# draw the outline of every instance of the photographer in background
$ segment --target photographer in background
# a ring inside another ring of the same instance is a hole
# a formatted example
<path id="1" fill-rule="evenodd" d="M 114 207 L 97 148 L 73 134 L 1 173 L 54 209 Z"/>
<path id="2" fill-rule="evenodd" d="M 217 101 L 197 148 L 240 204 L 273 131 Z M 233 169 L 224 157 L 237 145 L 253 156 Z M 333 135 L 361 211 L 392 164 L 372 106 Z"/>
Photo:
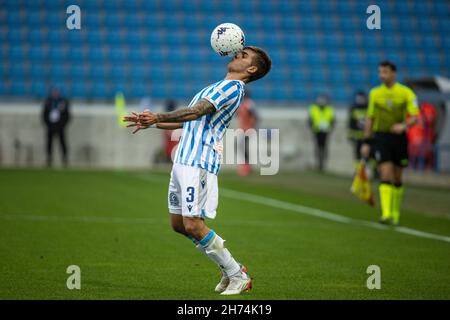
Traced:
<path id="1" fill-rule="evenodd" d="M 50 94 L 43 103 L 42 119 L 47 129 L 46 138 L 47 167 L 52 167 L 53 163 L 53 140 L 55 136 L 59 139 L 62 155 L 62 161 L 64 166 L 67 167 L 68 163 L 68 150 L 65 133 L 65 129 L 70 119 L 69 100 L 63 97 L 62 97 L 58 88 L 53 88 Z"/>

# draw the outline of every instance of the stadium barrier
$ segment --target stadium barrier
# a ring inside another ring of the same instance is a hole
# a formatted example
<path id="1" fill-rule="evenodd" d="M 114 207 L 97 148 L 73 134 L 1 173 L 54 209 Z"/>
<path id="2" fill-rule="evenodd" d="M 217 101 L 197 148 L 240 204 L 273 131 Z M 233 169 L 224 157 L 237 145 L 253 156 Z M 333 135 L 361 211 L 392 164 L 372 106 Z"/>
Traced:
<path id="1" fill-rule="evenodd" d="M 130 129 L 119 127 L 114 107 L 110 105 L 76 105 L 72 109 L 72 119 L 67 129 L 67 138 L 70 151 L 69 158 L 71 166 L 87 168 L 113 168 L 117 169 L 154 168 L 157 155 L 163 146 L 162 130 L 143 131 L 133 135 Z M 41 121 L 41 106 L 37 104 L 4 103 L 0 105 L 0 166 L 11 166 L 41 167 L 45 165 L 45 129 Z M 310 169 L 314 168 L 314 140 L 307 123 L 307 106 L 295 108 L 271 108 L 267 106 L 258 107 L 261 129 L 279 129 L 279 156 L 280 166 L 283 170 Z M 347 111 L 342 108 L 336 108 L 336 126 L 329 139 L 329 153 L 327 170 L 336 173 L 350 175 L 354 173 L 353 148 L 347 139 Z M 54 140 L 54 164 L 60 163 L 60 153 L 58 141 Z M 224 164 L 223 169 L 234 168 L 234 165 Z M 237 128 L 237 123 L 233 122 L 230 128 Z M 140 110 L 129 105 L 128 110 Z M 445 152 L 441 152 L 442 156 L 447 156 Z M 162 110 L 160 105 L 155 110 Z M 228 145 L 224 140 L 224 146 Z"/>

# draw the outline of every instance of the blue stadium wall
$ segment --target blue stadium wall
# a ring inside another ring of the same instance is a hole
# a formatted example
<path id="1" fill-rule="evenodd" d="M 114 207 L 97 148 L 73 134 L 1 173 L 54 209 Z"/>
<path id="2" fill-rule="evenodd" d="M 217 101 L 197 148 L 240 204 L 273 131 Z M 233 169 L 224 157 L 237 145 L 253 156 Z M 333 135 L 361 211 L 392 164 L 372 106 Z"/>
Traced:
<path id="1" fill-rule="evenodd" d="M 368 30 L 366 25 L 368 1 L 344 1 L 330 0 L 308 1 L 246 1 L 116 0 L 0 0 L 0 98 L 18 98 L 33 99 L 45 96 L 50 86 L 57 85 L 70 97 L 84 99 L 111 99 L 117 90 L 122 90 L 129 99 L 140 99 L 146 95 L 154 99 L 175 98 L 187 102 L 201 88 L 223 77 L 228 59 L 220 57 L 213 52 L 209 43 L 210 32 L 218 23 L 231 22 L 240 25 L 246 34 L 247 44 L 261 46 L 269 52 L 273 60 L 273 71 L 264 79 L 248 86 L 256 100 L 268 102 L 293 103 L 311 101 L 318 93 L 327 92 L 334 102 L 347 102 L 357 89 L 367 89 L 377 84 L 377 65 L 380 60 L 389 59 L 399 65 L 399 79 L 440 74 L 449 77 L 450 66 L 450 1 L 375 1 L 381 10 L 381 30 Z M 66 7 L 74 3 L 81 8 L 81 30 L 67 30 L 66 25 Z"/>

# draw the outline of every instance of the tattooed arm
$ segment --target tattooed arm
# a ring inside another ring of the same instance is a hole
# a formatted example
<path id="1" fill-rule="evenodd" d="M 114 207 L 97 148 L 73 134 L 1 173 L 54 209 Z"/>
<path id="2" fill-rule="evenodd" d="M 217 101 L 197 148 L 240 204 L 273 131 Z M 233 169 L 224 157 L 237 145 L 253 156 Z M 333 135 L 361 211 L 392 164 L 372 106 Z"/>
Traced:
<path id="1" fill-rule="evenodd" d="M 141 129 L 146 129 L 156 123 L 158 128 L 165 129 L 172 128 L 171 123 L 181 123 L 197 119 L 207 114 L 213 113 L 217 110 L 212 103 L 205 99 L 202 99 L 189 108 L 184 108 L 168 112 L 155 113 L 148 110 L 146 110 L 142 113 L 138 114 L 134 112 L 133 116 L 125 117 L 125 121 L 134 122 L 127 127 L 135 126 L 136 130 L 132 132 L 135 133 Z"/>
<path id="2" fill-rule="evenodd" d="M 204 115 L 215 112 L 216 109 L 212 103 L 205 99 L 202 99 L 193 106 L 189 108 L 183 108 L 175 111 L 158 113 L 156 114 L 157 122 L 184 122 L 198 119 Z"/>
<path id="3" fill-rule="evenodd" d="M 144 111 L 143 113 L 139 114 L 139 123 L 143 126 L 149 126 L 158 123 L 180 123 L 198 119 L 204 115 L 215 112 L 216 109 L 212 103 L 205 99 L 202 99 L 189 108 L 184 108 L 168 112 L 155 113 L 148 110 Z"/>

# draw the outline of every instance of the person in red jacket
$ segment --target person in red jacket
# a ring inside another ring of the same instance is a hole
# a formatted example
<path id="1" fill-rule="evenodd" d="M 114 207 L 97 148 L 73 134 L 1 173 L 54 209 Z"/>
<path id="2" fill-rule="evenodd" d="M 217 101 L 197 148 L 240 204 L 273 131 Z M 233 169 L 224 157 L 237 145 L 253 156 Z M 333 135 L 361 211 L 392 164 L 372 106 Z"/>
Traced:
<path id="1" fill-rule="evenodd" d="M 433 146 L 435 142 L 436 133 L 435 130 L 435 125 L 437 114 L 435 107 L 431 103 L 423 102 L 420 106 L 420 111 L 417 123 L 410 128 L 407 133 L 409 149 L 408 151 L 411 158 L 411 164 L 412 168 L 422 170 L 425 168 L 432 169 L 434 166 L 434 161 Z"/>

